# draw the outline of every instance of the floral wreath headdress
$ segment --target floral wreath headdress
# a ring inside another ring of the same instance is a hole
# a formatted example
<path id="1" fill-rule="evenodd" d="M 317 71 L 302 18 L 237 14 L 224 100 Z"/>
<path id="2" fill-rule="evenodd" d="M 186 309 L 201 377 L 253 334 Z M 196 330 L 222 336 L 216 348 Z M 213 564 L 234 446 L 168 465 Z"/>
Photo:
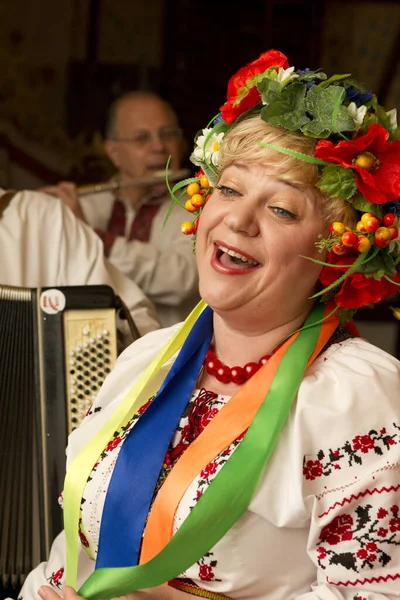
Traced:
<path id="1" fill-rule="evenodd" d="M 170 191 L 173 202 L 171 209 L 178 203 L 195 216 L 195 220 L 182 223 L 183 234 L 195 236 L 201 212 L 212 191 L 212 185 L 216 182 L 220 145 L 225 134 L 238 119 L 257 113 L 268 124 L 281 127 L 319 140 L 313 156 L 270 144 L 261 145 L 316 165 L 318 170 L 317 187 L 329 197 L 340 199 L 352 205 L 359 217 L 356 227 L 352 229 L 339 222 L 331 223 L 329 238 L 320 238 L 317 245 L 321 252 L 327 252 L 326 261 L 315 261 L 322 265 L 320 279 L 323 289 L 315 295 L 324 301 L 333 300 L 345 321 L 363 306 L 372 305 L 394 294 L 400 285 L 400 130 L 397 126 L 396 109 L 386 112 L 371 92 L 366 90 L 348 74 L 328 76 L 320 70 L 297 70 L 289 64 L 285 55 L 275 50 L 270 50 L 251 63 L 242 68 L 229 80 L 226 101 L 219 113 L 195 138 L 195 146 L 190 159 L 200 169 L 195 177 L 177 183 Z M 186 193 L 190 198 L 183 203 L 183 197 Z"/>

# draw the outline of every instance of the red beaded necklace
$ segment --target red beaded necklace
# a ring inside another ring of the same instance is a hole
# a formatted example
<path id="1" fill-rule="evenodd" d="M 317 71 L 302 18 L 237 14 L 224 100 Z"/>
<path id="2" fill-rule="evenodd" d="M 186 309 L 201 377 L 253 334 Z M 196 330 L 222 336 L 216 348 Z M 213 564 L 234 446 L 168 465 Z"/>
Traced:
<path id="1" fill-rule="evenodd" d="M 241 367 L 239 366 L 229 367 L 221 362 L 215 355 L 213 347 L 211 345 L 208 351 L 207 351 L 203 365 L 206 372 L 210 375 L 215 376 L 218 381 L 227 384 L 231 382 L 240 385 L 253 376 L 269 359 L 271 355 L 263 355 L 258 362 L 250 362 Z"/>

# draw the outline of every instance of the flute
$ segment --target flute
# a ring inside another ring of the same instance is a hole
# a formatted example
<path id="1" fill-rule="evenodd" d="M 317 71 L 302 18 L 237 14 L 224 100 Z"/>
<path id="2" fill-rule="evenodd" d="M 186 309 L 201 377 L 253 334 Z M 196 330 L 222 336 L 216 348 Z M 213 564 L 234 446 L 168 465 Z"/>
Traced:
<path id="1" fill-rule="evenodd" d="M 155 171 L 153 175 L 138 177 L 129 181 L 121 182 L 117 180 L 113 180 L 108 182 L 86 185 L 77 187 L 77 193 L 79 197 L 91 194 L 94 194 L 106 191 L 113 191 L 130 187 L 141 187 L 152 186 L 161 183 L 165 183 L 166 179 L 166 173 L 164 169 L 159 171 Z M 179 169 L 181 170 L 169 171 L 168 174 L 168 180 L 173 181 L 186 178 L 191 172 L 187 169 Z"/>

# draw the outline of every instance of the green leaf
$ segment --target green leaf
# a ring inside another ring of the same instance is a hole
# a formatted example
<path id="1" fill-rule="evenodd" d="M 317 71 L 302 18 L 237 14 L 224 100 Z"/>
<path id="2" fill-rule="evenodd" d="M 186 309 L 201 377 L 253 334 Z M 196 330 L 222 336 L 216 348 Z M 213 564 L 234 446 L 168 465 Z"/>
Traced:
<path id="1" fill-rule="evenodd" d="M 270 100 L 270 104 L 264 107 L 261 112 L 261 118 L 266 122 L 274 126 L 282 126 L 290 131 L 298 130 L 308 122 L 310 118 L 306 115 L 305 106 L 306 85 L 296 82 L 283 89 L 279 96 L 272 91 L 267 94 Z"/>
<path id="2" fill-rule="evenodd" d="M 359 271 L 362 266 L 367 263 L 372 261 L 376 257 L 379 252 L 379 248 L 375 248 L 365 253 L 360 253 L 351 267 L 347 269 L 347 271 L 332 283 L 318 292 L 314 294 L 311 298 L 315 298 L 321 296 L 325 297 L 327 293 L 331 292 L 335 288 L 340 284 L 353 272 Z"/>
<path id="3" fill-rule="evenodd" d="M 268 80 L 276 80 L 277 74 L 277 69 L 281 68 L 277 64 L 276 66 L 272 66 L 262 73 L 256 75 L 250 80 L 253 84 L 258 86 L 261 82 Z"/>
<path id="4" fill-rule="evenodd" d="M 361 273 L 365 275 L 373 275 L 381 272 L 385 272 L 385 262 L 380 251 L 373 259 L 360 265 L 356 270 L 356 272 Z M 381 278 L 381 275 L 378 277 Z"/>
<path id="5" fill-rule="evenodd" d="M 323 81 L 327 79 L 327 75 L 323 72 L 319 70 L 314 70 L 316 71 L 310 71 L 301 75 L 300 74 L 296 81 L 301 82 L 322 81 Z"/>
<path id="6" fill-rule="evenodd" d="M 357 127 L 354 121 L 350 116 L 346 107 L 342 105 L 342 100 L 344 96 L 344 88 L 337 86 L 331 86 L 327 89 L 324 89 L 319 86 L 314 86 L 309 90 L 305 99 L 305 105 L 307 112 L 311 114 L 314 118 L 312 121 L 301 128 L 302 132 L 306 135 L 318 138 L 327 138 L 332 132 L 353 131 Z"/>
<path id="7" fill-rule="evenodd" d="M 339 82 L 343 82 L 351 77 L 351 74 L 337 74 L 332 76 L 328 79 L 319 84 L 320 87 L 325 88 L 326 88 L 332 84 Z"/>
<path id="8" fill-rule="evenodd" d="M 371 203 L 364 198 L 361 194 L 357 194 L 352 203 L 355 209 L 361 212 L 371 212 L 376 216 L 381 219 L 383 218 L 383 211 L 381 205 Z"/>
<path id="9" fill-rule="evenodd" d="M 321 177 L 316 186 L 323 192 L 327 194 L 331 197 L 337 197 L 348 200 L 356 193 L 357 188 L 355 175 L 351 169 L 347 169 L 339 165 L 329 165 L 323 169 Z"/>
<path id="10" fill-rule="evenodd" d="M 376 114 L 367 112 L 364 118 L 361 128 L 362 134 L 366 134 L 371 124 L 376 124 L 379 122 Z"/>
<path id="11" fill-rule="evenodd" d="M 382 254 L 383 260 L 385 264 L 386 268 L 386 273 L 391 276 L 395 276 L 397 273 L 397 271 L 394 260 L 392 256 L 387 250 L 388 249 L 383 249 Z"/>
<path id="12" fill-rule="evenodd" d="M 274 102 L 278 95 L 279 96 L 284 88 L 278 81 L 272 79 L 264 78 L 256 85 L 262 97 L 262 101 L 267 105 L 271 102 L 271 98 Z"/>
<path id="13" fill-rule="evenodd" d="M 313 156 L 308 155 L 303 153 L 292 150 L 291 149 L 273 144 L 258 142 L 256 142 L 256 145 L 274 150 L 281 153 L 314 165 L 320 165 L 324 166 L 330 164 L 326 161 L 323 161 Z"/>
<path id="14" fill-rule="evenodd" d="M 357 311 L 357 309 L 345 309 L 340 312 L 339 317 L 339 325 L 344 326 L 347 322 L 352 320 Z"/>

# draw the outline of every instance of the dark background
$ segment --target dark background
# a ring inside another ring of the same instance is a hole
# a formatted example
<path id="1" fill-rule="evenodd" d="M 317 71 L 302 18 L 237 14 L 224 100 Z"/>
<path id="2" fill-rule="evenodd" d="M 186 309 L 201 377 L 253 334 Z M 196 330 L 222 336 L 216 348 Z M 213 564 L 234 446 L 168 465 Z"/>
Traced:
<path id="1" fill-rule="evenodd" d="M 109 166 L 101 152 L 101 135 L 108 105 L 121 92 L 136 89 L 150 89 L 158 92 L 170 101 L 178 113 L 189 147 L 196 131 L 205 126 L 225 99 L 227 81 L 236 70 L 270 48 L 279 49 L 288 56 L 289 63 L 299 68 L 323 66 L 327 74 L 350 72 L 378 95 L 380 101 L 390 109 L 400 104 L 400 2 L 387 0 L 370 1 L 354 0 L 246 0 L 78 0 L 38 0 L 30 6 L 24 0 L 0 3 L 1 34 L 0 42 L 0 184 L 17 188 L 72 177 L 80 184 L 101 180 L 109 175 Z"/>

